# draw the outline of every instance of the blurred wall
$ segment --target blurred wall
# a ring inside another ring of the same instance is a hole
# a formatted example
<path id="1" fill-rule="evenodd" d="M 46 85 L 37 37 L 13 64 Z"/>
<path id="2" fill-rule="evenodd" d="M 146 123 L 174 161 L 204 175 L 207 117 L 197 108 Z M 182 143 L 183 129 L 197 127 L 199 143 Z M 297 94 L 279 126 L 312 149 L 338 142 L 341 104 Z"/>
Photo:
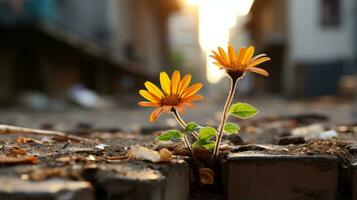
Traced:
<path id="1" fill-rule="evenodd" d="M 354 0 L 341 0 L 341 21 L 339 25 L 329 27 L 325 27 L 321 24 L 320 17 L 320 0 L 290 0 L 288 4 L 289 15 L 288 17 L 290 44 L 290 57 L 293 62 L 297 60 L 314 61 L 342 59 L 352 59 L 354 55 L 354 45 L 353 40 L 354 36 L 353 31 L 353 20 L 355 11 L 353 5 Z"/>
<path id="2" fill-rule="evenodd" d="M 273 59 L 263 66 L 269 69 L 271 82 L 266 88 L 270 92 L 281 94 L 290 97 L 309 97 L 325 95 L 339 95 L 339 85 L 343 76 L 352 74 L 357 71 L 355 62 L 357 53 L 356 34 L 356 0 L 256 0 L 251 10 L 251 17 L 247 25 L 250 32 L 252 42 L 259 50 L 267 53 Z"/>
<path id="3" fill-rule="evenodd" d="M 172 12 L 180 9 L 178 1 L 173 0 L 55 0 L 1 0 L 0 5 L 0 62 L 3 66 L 0 70 L 0 102 L 13 102 L 11 99 L 27 91 L 40 91 L 46 95 L 60 96 L 64 94 L 67 89 L 74 85 L 81 83 L 91 89 L 104 94 L 116 94 L 120 92 L 136 92 L 145 80 L 152 80 L 154 75 L 170 64 L 169 50 L 168 25 L 167 21 Z"/>
<path id="4" fill-rule="evenodd" d="M 301 95 L 306 96 L 311 96 L 327 94 L 337 94 L 339 78 L 346 73 L 351 73 L 354 66 L 353 61 L 355 56 L 354 31 L 354 0 L 295 0 L 289 0 L 287 5 L 288 15 L 287 17 L 289 45 L 286 62 L 284 83 L 285 87 L 284 90 L 286 95 L 291 96 Z M 324 24 L 323 18 L 324 12 L 335 18 L 330 18 L 331 24 Z"/>

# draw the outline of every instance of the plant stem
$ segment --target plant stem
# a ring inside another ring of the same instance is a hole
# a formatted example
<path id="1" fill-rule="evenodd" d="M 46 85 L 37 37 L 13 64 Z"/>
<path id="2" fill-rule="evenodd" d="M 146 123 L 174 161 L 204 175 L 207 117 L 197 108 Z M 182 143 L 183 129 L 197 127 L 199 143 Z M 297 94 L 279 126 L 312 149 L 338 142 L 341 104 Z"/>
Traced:
<path id="1" fill-rule="evenodd" d="M 185 124 L 185 123 L 179 115 L 176 110 L 173 110 L 172 112 L 179 124 L 183 127 L 187 126 Z M 194 156 L 191 146 L 188 140 L 186 135 L 183 135 L 183 137 L 185 145 L 190 152 L 191 155 Z"/>
<path id="2" fill-rule="evenodd" d="M 187 124 L 185 122 L 181 117 L 177 111 L 178 110 L 174 110 L 173 112 L 175 117 L 177 121 L 181 126 L 183 128 L 185 128 Z M 196 132 L 192 132 L 192 134 L 197 141 L 198 139 L 198 133 Z"/>
<path id="3" fill-rule="evenodd" d="M 227 118 L 227 113 L 230 106 L 232 102 L 235 92 L 237 84 L 239 79 L 235 79 L 231 78 L 231 86 L 226 102 L 224 107 L 220 125 L 219 128 L 218 136 L 217 137 L 215 146 L 213 154 L 213 158 L 214 160 L 217 156 L 219 152 L 219 148 L 220 144 L 223 134 L 224 126 L 226 122 Z"/>

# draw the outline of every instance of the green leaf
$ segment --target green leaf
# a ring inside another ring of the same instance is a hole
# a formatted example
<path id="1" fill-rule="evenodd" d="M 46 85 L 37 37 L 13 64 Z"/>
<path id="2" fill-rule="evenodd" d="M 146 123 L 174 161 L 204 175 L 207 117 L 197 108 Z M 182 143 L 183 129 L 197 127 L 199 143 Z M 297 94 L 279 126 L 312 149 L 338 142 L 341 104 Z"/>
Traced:
<path id="1" fill-rule="evenodd" d="M 180 131 L 176 130 L 171 130 L 169 131 L 168 131 L 164 133 L 157 137 L 156 138 L 157 141 L 168 141 L 174 139 L 181 139 L 182 137 L 182 133 Z"/>
<path id="2" fill-rule="evenodd" d="M 184 133 L 190 133 L 196 131 L 200 128 L 200 125 L 195 122 L 189 122 L 186 126 L 184 130 Z"/>
<path id="3" fill-rule="evenodd" d="M 236 134 L 240 131 L 240 127 L 237 125 L 233 123 L 226 123 L 224 127 L 224 131 L 229 134 Z"/>
<path id="4" fill-rule="evenodd" d="M 217 130 L 215 128 L 211 127 L 204 127 L 200 129 L 199 134 L 199 140 L 208 140 L 212 138 L 217 134 Z"/>
<path id="5" fill-rule="evenodd" d="M 215 142 L 213 141 L 202 139 L 204 140 L 199 140 L 193 143 L 192 146 L 194 148 L 202 147 L 211 150 L 209 149 L 213 149 L 215 146 Z"/>
<path id="6" fill-rule="evenodd" d="M 234 104 L 230 107 L 229 112 L 231 114 L 239 118 L 243 119 L 247 119 L 252 117 L 256 115 L 259 111 L 257 109 L 250 105 L 246 103 L 239 103 L 241 102 Z"/>

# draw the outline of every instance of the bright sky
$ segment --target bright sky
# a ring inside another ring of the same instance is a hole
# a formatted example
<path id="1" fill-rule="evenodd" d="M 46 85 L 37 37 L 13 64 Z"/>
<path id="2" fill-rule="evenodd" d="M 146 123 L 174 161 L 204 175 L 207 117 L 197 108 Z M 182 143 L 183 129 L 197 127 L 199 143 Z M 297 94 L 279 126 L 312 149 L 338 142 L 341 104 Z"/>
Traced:
<path id="1" fill-rule="evenodd" d="M 199 39 L 201 47 L 206 54 L 207 60 L 207 78 L 209 82 L 213 83 L 217 83 L 223 76 L 223 72 L 213 65 L 211 58 L 207 57 L 210 55 L 210 51 L 220 46 L 226 49 L 226 47 L 229 42 L 229 30 L 235 26 L 236 22 L 237 16 L 242 16 L 247 15 L 254 1 L 255 0 L 186 0 L 187 4 L 194 6 L 198 6 L 199 10 Z"/>

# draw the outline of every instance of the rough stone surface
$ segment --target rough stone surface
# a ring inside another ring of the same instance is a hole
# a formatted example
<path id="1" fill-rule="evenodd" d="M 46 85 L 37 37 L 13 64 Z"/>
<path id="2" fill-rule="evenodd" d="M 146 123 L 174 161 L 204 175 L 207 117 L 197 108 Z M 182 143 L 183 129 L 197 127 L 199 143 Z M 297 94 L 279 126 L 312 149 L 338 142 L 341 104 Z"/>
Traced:
<path id="1" fill-rule="evenodd" d="M 59 179 L 53 179 L 42 181 L 34 181 L 22 180 L 17 177 L 0 177 L 0 199 L 3 200 L 94 200 L 94 193 L 90 183 L 83 181 L 74 181 Z"/>
<path id="2" fill-rule="evenodd" d="M 233 200 L 237 199 L 244 200 L 291 200 L 306 199 L 323 200 L 336 199 L 338 183 L 338 161 L 336 157 L 332 156 L 316 156 L 274 155 L 262 154 L 254 152 L 243 152 L 239 153 L 229 154 L 224 173 L 226 188 L 226 195 L 228 200 Z"/>
<path id="3" fill-rule="evenodd" d="M 190 168 L 188 164 L 183 160 L 179 159 L 175 159 L 172 163 L 168 163 L 159 165 L 155 165 L 161 173 L 165 176 L 164 197 L 165 200 L 185 200 L 189 199 L 190 188 Z"/>
<path id="4" fill-rule="evenodd" d="M 105 199 L 112 200 L 116 199 L 129 200 L 133 199 L 142 200 L 146 199 L 151 200 L 159 200 L 163 199 L 164 189 L 164 178 L 160 172 L 158 171 L 147 168 L 145 168 L 141 165 L 125 164 L 127 165 L 118 164 L 116 165 L 109 165 L 100 167 L 94 174 L 94 178 L 93 182 L 95 186 L 98 191 L 97 195 L 98 199 Z"/>

